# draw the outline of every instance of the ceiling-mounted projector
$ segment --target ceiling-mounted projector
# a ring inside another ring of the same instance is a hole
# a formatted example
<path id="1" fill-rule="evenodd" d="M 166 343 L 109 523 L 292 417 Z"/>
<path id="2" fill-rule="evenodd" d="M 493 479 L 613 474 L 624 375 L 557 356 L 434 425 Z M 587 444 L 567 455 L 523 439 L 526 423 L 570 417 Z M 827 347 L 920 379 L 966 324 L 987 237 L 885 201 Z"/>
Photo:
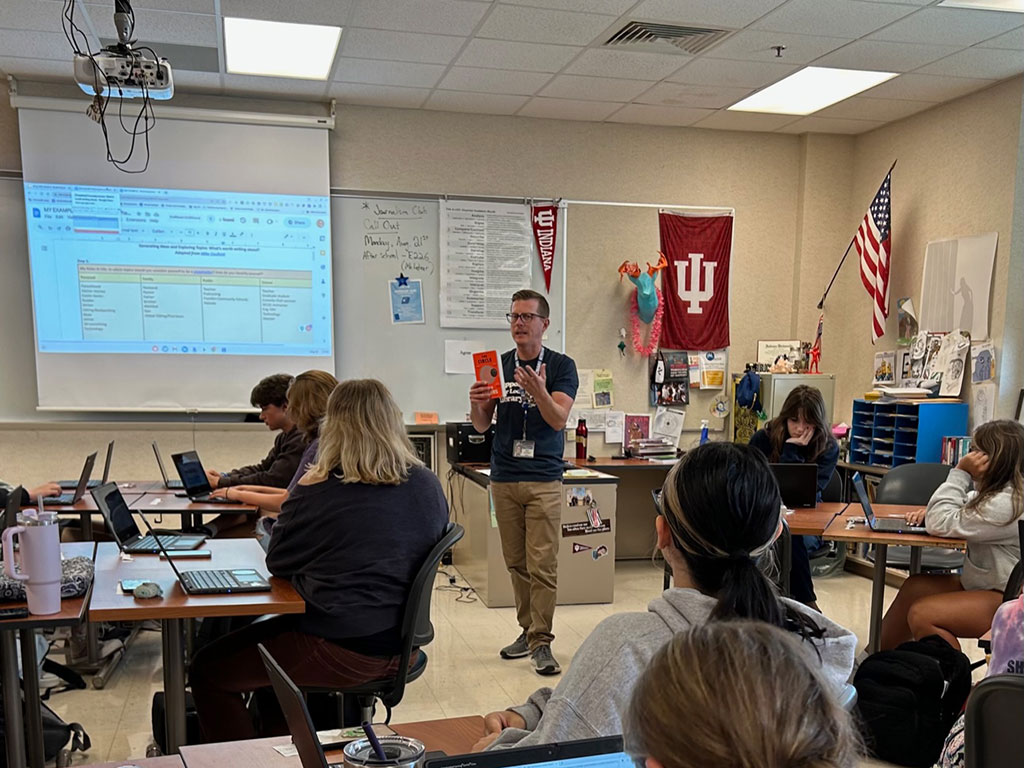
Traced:
<path id="1" fill-rule="evenodd" d="M 173 78 L 170 64 L 165 58 L 153 59 L 144 57 L 137 51 L 113 50 L 116 46 L 110 46 L 93 55 L 78 54 L 74 55 L 74 76 L 81 89 L 91 96 L 106 96 L 108 88 L 111 95 L 127 98 L 143 98 L 147 96 L 155 100 L 167 100 L 173 96 Z"/>

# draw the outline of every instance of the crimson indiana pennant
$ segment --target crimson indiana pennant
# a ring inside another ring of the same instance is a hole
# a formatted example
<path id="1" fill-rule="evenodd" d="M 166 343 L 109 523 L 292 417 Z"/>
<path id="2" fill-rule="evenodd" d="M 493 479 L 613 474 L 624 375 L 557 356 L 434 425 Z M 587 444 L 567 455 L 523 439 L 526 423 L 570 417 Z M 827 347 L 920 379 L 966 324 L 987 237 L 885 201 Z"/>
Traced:
<path id="1" fill-rule="evenodd" d="M 662 284 L 665 307 L 660 347 L 664 348 L 696 351 L 721 349 L 729 346 L 729 281 L 733 219 L 731 215 L 709 216 L 694 216 L 662 211 L 659 215 L 661 249 L 670 265 L 663 271 Z"/>
<path id="2" fill-rule="evenodd" d="M 531 222 L 535 241 L 540 262 L 544 276 L 546 289 L 549 293 L 557 235 L 557 205 L 533 205 L 532 210 Z"/>

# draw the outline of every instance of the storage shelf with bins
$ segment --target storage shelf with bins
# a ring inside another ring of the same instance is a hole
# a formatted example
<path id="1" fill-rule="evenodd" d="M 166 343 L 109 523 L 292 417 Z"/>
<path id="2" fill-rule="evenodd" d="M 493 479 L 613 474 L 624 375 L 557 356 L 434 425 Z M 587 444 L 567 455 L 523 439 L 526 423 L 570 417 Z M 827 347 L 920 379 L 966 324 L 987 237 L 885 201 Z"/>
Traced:
<path id="1" fill-rule="evenodd" d="M 850 463 L 890 467 L 913 462 L 939 462 L 941 458 L 941 443 L 944 436 L 966 434 L 968 409 L 966 403 L 921 401 L 901 402 L 874 402 L 855 398 L 853 406 L 853 421 L 850 438 Z"/>

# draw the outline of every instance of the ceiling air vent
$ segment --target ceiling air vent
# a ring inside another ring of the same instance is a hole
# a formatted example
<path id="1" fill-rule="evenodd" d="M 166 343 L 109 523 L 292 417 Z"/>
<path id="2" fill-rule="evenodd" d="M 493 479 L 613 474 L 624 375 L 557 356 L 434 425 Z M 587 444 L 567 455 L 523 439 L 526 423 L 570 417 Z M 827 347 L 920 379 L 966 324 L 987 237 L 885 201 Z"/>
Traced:
<path id="1" fill-rule="evenodd" d="M 604 44 L 608 46 L 640 46 L 647 47 L 653 44 L 669 43 L 687 54 L 696 55 L 702 53 L 731 34 L 731 30 L 663 24 L 639 21 L 630 21 Z"/>

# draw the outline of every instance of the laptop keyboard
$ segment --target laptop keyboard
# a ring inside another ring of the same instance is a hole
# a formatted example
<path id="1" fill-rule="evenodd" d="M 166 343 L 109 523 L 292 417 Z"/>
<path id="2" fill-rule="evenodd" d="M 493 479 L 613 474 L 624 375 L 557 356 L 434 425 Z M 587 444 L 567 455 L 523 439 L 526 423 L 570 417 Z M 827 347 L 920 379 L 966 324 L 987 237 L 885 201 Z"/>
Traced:
<path id="1" fill-rule="evenodd" d="M 152 549 L 159 549 L 158 544 L 154 536 L 150 534 L 146 535 L 133 544 L 131 548 Z M 160 541 L 164 547 L 168 549 L 174 547 L 178 542 L 181 536 L 175 535 L 160 535 Z"/>
<path id="2" fill-rule="evenodd" d="M 231 575 L 229 571 L 221 570 L 206 570 L 202 571 L 188 571 L 182 572 L 181 577 L 190 590 L 206 590 L 229 589 L 237 588 L 237 582 Z"/>

